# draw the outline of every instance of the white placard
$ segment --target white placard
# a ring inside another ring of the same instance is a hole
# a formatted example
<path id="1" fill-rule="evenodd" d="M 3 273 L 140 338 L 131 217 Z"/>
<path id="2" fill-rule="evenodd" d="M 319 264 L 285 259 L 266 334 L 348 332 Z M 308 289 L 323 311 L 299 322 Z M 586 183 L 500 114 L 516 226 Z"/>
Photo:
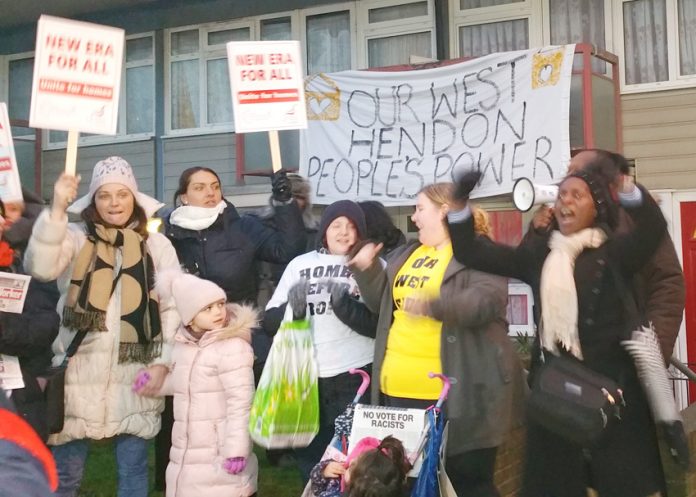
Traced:
<path id="1" fill-rule="evenodd" d="M 0 389 L 9 390 L 20 389 L 24 387 L 23 377 L 22 376 L 19 361 L 17 357 L 0 354 Z"/>
<path id="2" fill-rule="evenodd" d="M 376 200 L 386 205 L 413 205 L 419 189 L 428 184 L 451 181 L 456 174 L 474 169 L 482 172 L 482 179 L 472 198 L 510 193 L 517 178 L 528 177 L 535 183 L 550 184 L 564 177 L 570 157 L 569 120 L 570 89 L 574 44 L 494 54 L 468 61 L 430 69 L 390 72 L 356 70 L 312 75 L 307 78 L 306 89 L 308 128 L 300 133 L 300 174 L 311 182 L 313 203 L 326 205 L 341 199 Z"/>
<path id="3" fill-rule="evenodd" d="M 353 422 L 349 441 L 348 454 L 352 449 L 353 445 L 363 438 L 369 436 L 377 438 L 381 440 L 390 435 L 400 440 L 403 444 L 408 455 L 415 453 L 426 425 L 426 411 L 422 409 L 409 409 L 358 404 L 355 408 Z M 422 453 L 415 462 L 409 476 L 417 476 L 422 462 Z"/>
<path id="4" fill-rule="evenodd" d="M 11 131 L 10 123 L 6 104 L 0 101 L 0 199 L 4 202 L 21 202 L 23 199 L 20 180 Z"/>
<path id="5" fill-rule="evenodd" d="M 298 129 L 307 127 L 302 63 L 298 41 L 255 41 L 251 42 L 228 42 L 227 47 L 228 61 L 234 113 L 235 131 L 241 133 L 275 130 Z"/>
<path id="6" fill-rule="evenodd" d="M 22 313 L 30 280 L 30 276 L 26 275 L 4 272 L 0 272 L 0 312 Z"/>
<path id="7" fill-rule="evenodd" d="M 534 308 L 534 299 L 532 290 L 530 286 L 518 280 L 511 279 L 508 283 L 508 295 L 507 318 L 509 324 L 508 329 L 508 334 L 514 336 L 523 335 L 534 336 L 535 329 L 534 316 L 533 312 Z"/>
<path id="8" fill-rule="evenodd" d="M 104 134 L 115 134 L 117 130 L 118 109 L 125 36 L 123 29 L 43 15 L 38 22 L 29 127 Z"/>

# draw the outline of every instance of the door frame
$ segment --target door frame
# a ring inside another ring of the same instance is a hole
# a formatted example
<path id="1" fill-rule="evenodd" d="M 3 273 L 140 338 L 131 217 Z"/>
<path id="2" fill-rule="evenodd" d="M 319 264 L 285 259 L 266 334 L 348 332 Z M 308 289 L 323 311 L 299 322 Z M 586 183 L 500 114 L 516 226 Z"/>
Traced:
<path id="1" fill-rule="evenodd" d="M 683 269 L 684 264 L 683 260 L 681 222 L 681 204 L 684 202 L 696 202 L 696 190 L 655 190 L 650 192 L 660 201 L 660 207 L 667 221 L 667 229 L 674 243 L 679 262 Z M 685 315 L 683 314 L 681 326 L 674 350 L 674 355 L 683 362 L 688 362 Z M 682 409 L 688 406 L 688 381 L 680 381 L 676 384 L 675 392 L 678 403 Z"/>

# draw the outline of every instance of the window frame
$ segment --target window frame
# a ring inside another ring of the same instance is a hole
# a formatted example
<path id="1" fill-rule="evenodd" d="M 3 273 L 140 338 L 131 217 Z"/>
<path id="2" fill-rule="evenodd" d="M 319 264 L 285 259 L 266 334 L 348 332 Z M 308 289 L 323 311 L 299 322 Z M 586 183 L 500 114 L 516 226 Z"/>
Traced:
<path id="1" fill-rule="evenodd" d="M 546 32 L 543 30 L 544 22 L 542 3 L 548 2 L 540 0 L 527 0 L 501 5 L 468 9 L 460 9 L 460 0 L 449 0 L 449 25 L 450 53 L 452 58 L 462 58 L 460 51 L 460 28 L 506 21 L 527 19 L 529 48 L 543 46 L 548 39 L 546 33 L 550 31 L 550 27 Z"/>
<path id="2" fill-rule="evenodd" d="M 356 2 L 344 2 L 303 9 L 299 10 L 299 29 L 301 49 L 304 59 L 304 74 L 308 75 L 307 38 L 307 18 L 324 14 L 336 13 L 345 11 L 349 11 L 350 38 L 351 42 L 351 69 L 357 68 L 357 27 Z"/>
<path id="3" fill-rule="evenodd" d="M 257 26 L 251 18 L 241 18 L 230 21 L 181 26 L 164 30 L 164 53 L 165 107 L 164 111 L 165 125 L 165 137 L 189 136 L 230 132 L 234 132 L 234 122 L 207 124 L 207 61 L 227 58 L 225 45 L 207 45 L 207 35 L 212 32 L 248 28 L 249 30 L 250 40 L 254 40 Z M 199 122 L 197 127 L 189 128 L 173 128 L 171 120 L 172 116 L 172 104 L 171 69 L 172 63 L 187 60 L 198 60 L 198 73 L 199 93 L 198 97 L 199 113 Z M 176 55 L 171 55 L 171 38 L 174 33 L 194 30 L 198 31 L 198 51 L 190 54 Z"/>
<path id="4" fill-rule="evenodd" d="M 11 61 L 26 59 L 34 59 L 35 51 L 29 51 L 25 52 L 10 54 L 0 57 L 2 58 L 1 63 L 0 75 L 2 76 L 0 79 L 0 94 L 4 98 L 1 100 L 8 104 L 8 115 L 9 111 L 10 65 Z M 37 138 L 35 132 L 29 135 L 22 135 L 22 138 L 33 139 Z M 10 120 L 13 120 L 13 116 L 9 115 Z M 27 117 L 29 114 L 29 109 L 27 109 Z"/>
<path id="5" fill-rule="evenodd" d="M 357 69 L 369 69 L 369 41 L 372 40 L 419 33 L 430 32 L 431 58 L 437 59 L 435 11 L 434 0 L 374 0 L 366 2 L 357 2 L 357 22 L 356 37 L 360 41 L 356 47 L 357 57 Z M 404 19 L 370 23 L 369 14 L 371 10 L 388 7 L 394 7 L 425 2 L 427 7 L 426 15 Z"/>
<path id="6" fill-rule="evenodd" d="M 604 15 L 604 33 L 605 37 L 604 44 L 604 49 L 610 52 L 612 51 L 614 35 L 613 37 L 612 8 L 611 3 L 609 3 L 605 0 L 602 0 Z M 551 18 L 549 0 L 544 0 L 541 3 L 542 13 L 543 45 L 551 45 Z"/>
<path id="7" fill-rule="evenodd" d="M 118 116 L 118 128 L 115 135 L 94 135 L 84 136 L 80 134 L 78 141 L 78 146 L 86 146 L 112 144 L 150 140 L 155 134 L 155 122 L 157 110 L 153 101 L 152 131 L 127 134 L 127 94 L 126 77 L 128 68 L 150 66 L 152 71 L 152 96 L 156 99 L 155 65 L 156 61 L 155 31 L 140 33 L 136 33 L 125 36 L 126 43 L 124 47 L 123 62 L 121 77 Z M 126 51 L 127 41 L 141 38 L 150 38 L 152 42 L 151 59 L 143 60 L 126 63 Z M 67 141 L 50 141 L 50 131 L 61 131 L 44 129 L 42 133 L 43 150 L 59 150 L 67 147 Z"/>
<path id="8" fill-rule="evenodd" d="M 619 57 L 619 72 L 622 94 L 629 94 L 678 89 L 692 88 L 696 87 L 696 74 L 690 75 L 679 75 L 680 62 L 678 22 L 678 15 L 677 0 L 665 0 L 666 16 L 668 80 L 664 81 L 634 84 L 627 84 L 625 70 L 625 53 L 623 4 L 634 0 L 612 0 L 613 37 L 616 42 L 611 49 Z"/>
<path id="9" fill-rule="evenodd" d="M 368 41 L 372 39 L 415 33 L 430 32 L 432 54 L 436 55 L 435 9 L 434 0 L 359 0 L 272 13 L 217 22 L 173 27 L 164 30 L 164 115 L 165 125 L 163 138 L 226 133 L 235 133 L 234 123 L 207 124 L 207 86 L 206 61 L 226 57 L 224 46 L 212 48 L 207 45 L 207 34 L 213 31 L 249 27 L 251 40 L 261 40 L 262 23 L 270 19 L 290 18 L 291 39 L 299 40 L 303 62 L 304 73 L 307 74 L 307 20 L 314 16 L 348 11 L 351 43 L 350 69 L 367 68 Z M 200 91 L 198 104 L 200 108 L 199 123 L 197 127 L 176 129 L 172 128 L 172 86 L 171 75 L 173 62 L 198 59 L 198 82 Z M 369 9 L 402 5 L 426 1 L 429 14 L 403 20 L 390 21 L 368 24 Z M 171 56 L 171 33 L 198 30 L 199 49 L 196 53 Z"/>

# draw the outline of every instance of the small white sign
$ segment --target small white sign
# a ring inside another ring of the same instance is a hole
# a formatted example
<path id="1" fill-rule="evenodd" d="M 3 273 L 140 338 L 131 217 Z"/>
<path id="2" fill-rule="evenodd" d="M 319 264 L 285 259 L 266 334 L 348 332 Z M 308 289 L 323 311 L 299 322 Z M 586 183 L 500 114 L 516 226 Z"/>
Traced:
<path id="1" fill-rule="evenodd" d="M 374 437 L 381 440 L 390 435 L 401 441 L 405 448 L 409 459 L 416 452 L 426 425 L 426 411 L 422 409 L 411 409 L 358 404 L 355 408 L 353 422 L 349 442 L 348 455 L 352 449 L 353 445 L 363 438 L 369 436 Z M 422 462 L 422 453 L 416 460 L 409 476 L 417 476 Z"/>
<path id="2" fill-rule="evenodd" d="M 30 115 L 30 127 L 102 134 L 116 134 L 117 128 L 119 97 L 125 38 L 123 29 L 43 15 L 38 22 Z"/>
<path id="3" fill-rule="evenodd" d="M 0 199 L 4 202 L 19 202 L 23 201 L 23 196 L 21 190 L 21 186 L 17 163 L 14 148 L 9 118 L 6 104 L 0 101 Z"/>
<path id="4" fill-rule="evenodd" d="M 303 72 L 298 41 L 254 41 L 252 42 L 228 42 L 227 49 L 229 70 L 234 113 L 235 131 L 241 133 L 275 130 L 304 129 L 307 125 L 304 90 Z"/>
<path id="5" fill-rule="evenodd" d="M 508 334 L 514 336 L 522 335 L 533 336 L 535 332 L 535 327 L 533 310 L 534 300 L 532 290 L 530 286 L 518 280 L 511 279 L 508 283 L 508 295 L 507 318 L 509 325 L 508 330 Z"/>
<path id="6" fill-rule="evenodd" d="M 0 312 L 22 313 L 30 280 L 30 276 L 26 275 L 4 272 L 0 272 Z"/>
<path id="7" fill-rule="evenodd" d="M 7 390 L 11 390 L 24 388 L 24 384 L 19 362 L 18 357 L 0 354 L 0 388 Z"/>

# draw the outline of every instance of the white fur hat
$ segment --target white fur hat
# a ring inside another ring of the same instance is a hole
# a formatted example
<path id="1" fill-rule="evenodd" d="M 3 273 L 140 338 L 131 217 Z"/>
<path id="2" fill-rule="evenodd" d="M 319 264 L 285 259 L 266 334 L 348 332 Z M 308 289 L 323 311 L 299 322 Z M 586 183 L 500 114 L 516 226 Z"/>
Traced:
<path id="1" fill-rule="evenodd" d="M 89 191 L 86 195 L 78 199 L 67 208 L 68 212 L 78 214 L 82 212 L 85 208 L 89 206 L 98 189 L 105 184 L 114 183 L 120 184 L 126 187 L 131 191 L 135 198 L 136 203 L 143 208 L 148 218 L 154 215 L 164 204 L 153 198 L 138 191 L 137 183 L 130 164 L 123 158 L 116 156 L 112 156 L 97 162 L 93 170 L 90 184 Z"/>
<path id="2" fill-rule="evenodd" d="M 224 290 L 212 282 L 184 272 L 180 268 L 164 269 L 156 274 L 155 290 L 163 301 L 173 297 L 179 314 L 184 325 L 189 325 L 198 313 L 212 303 L 227 299 Z"/>

